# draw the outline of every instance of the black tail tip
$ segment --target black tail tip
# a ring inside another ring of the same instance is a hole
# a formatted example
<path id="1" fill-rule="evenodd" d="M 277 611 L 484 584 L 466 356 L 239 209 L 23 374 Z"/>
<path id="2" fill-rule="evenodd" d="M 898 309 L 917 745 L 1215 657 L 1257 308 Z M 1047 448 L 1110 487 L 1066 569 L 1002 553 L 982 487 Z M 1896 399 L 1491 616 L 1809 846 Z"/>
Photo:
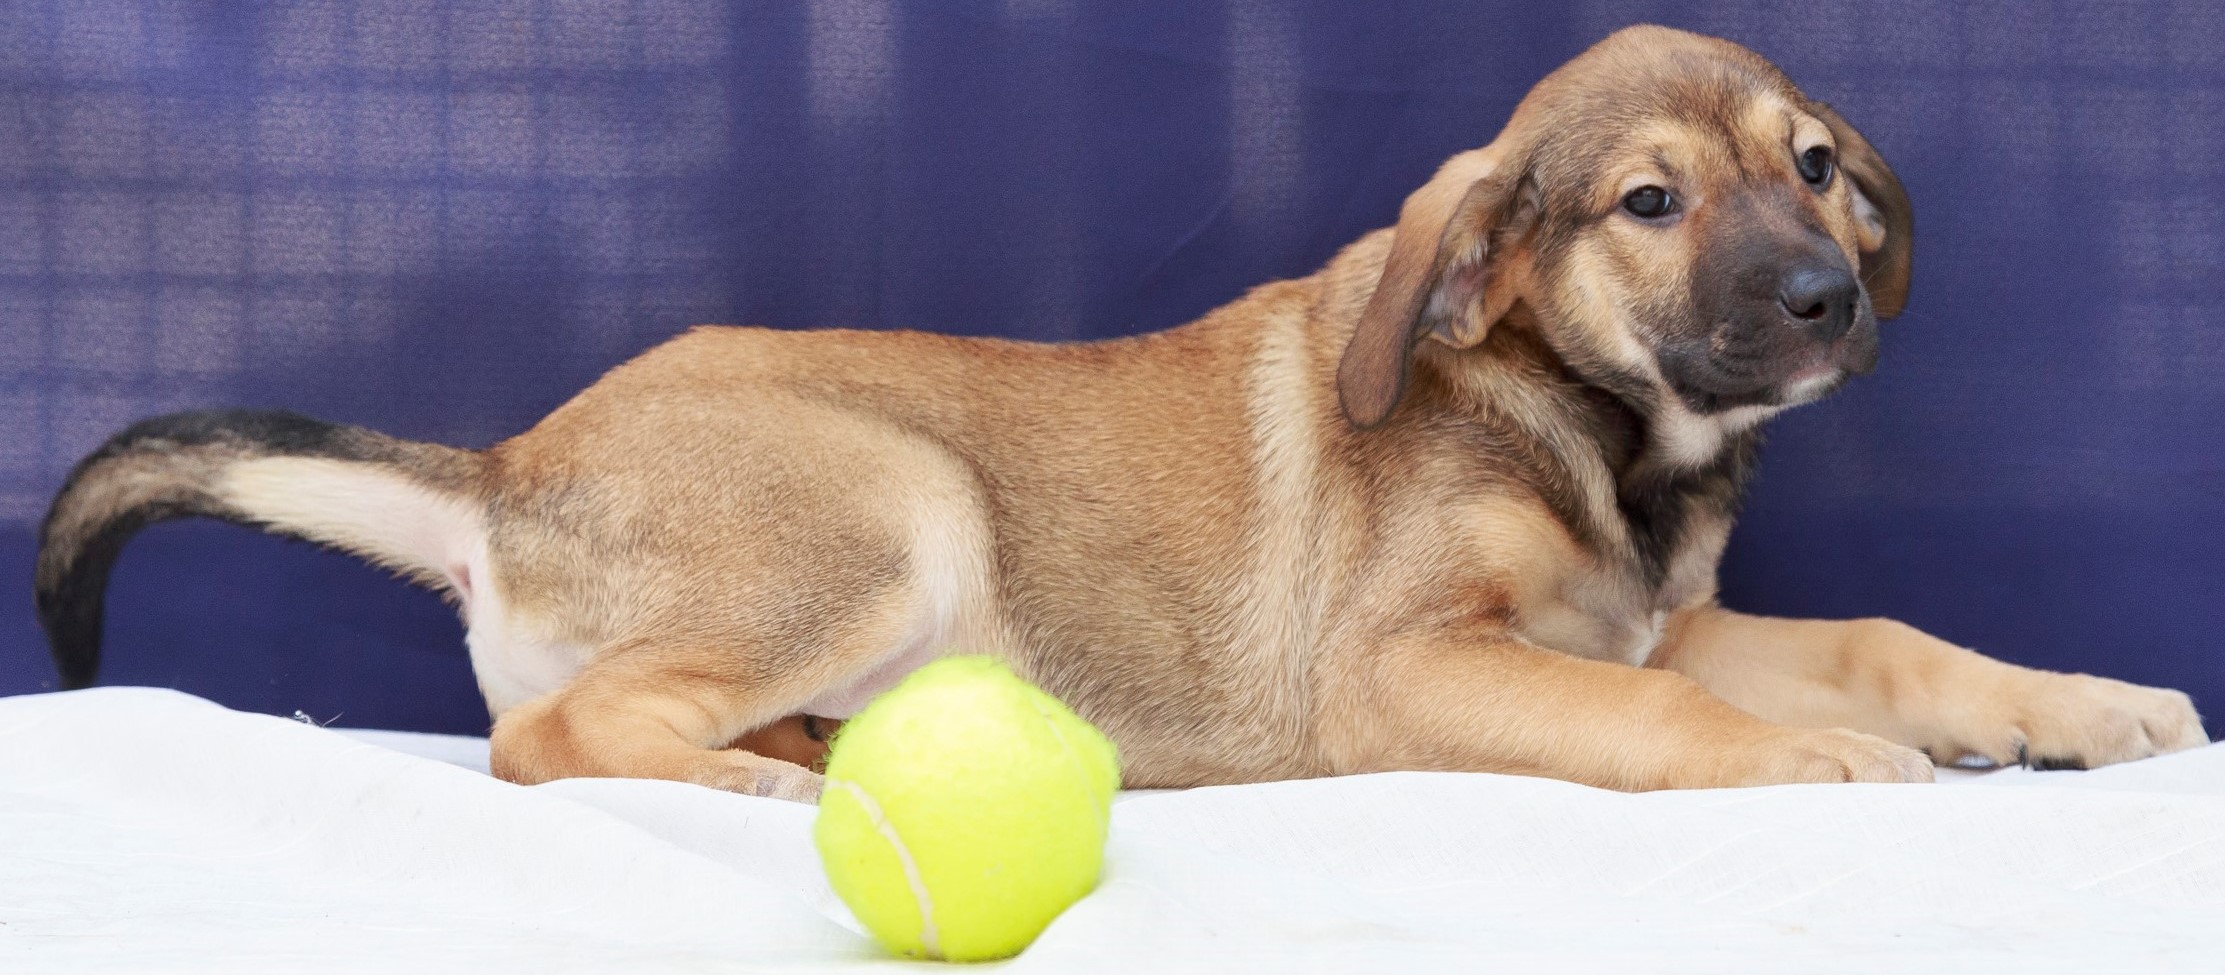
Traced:
<path id="1" fill-rule="evenodd" d="M 77 690 L 92 686 L 99 676 L 105 570 L 104 566 L 97 576 L 83 572 L 65 578 L 62 585 L 41 587 L 38 593 L 38 616 L 47 636 L 50 650 L 62 690 Z"/>
<path id="2" fill-rule="evenodd" d="M 200 464 L 173 465 L 150 477 L 145 467 L 120 475 L 111 461 L 132 456 L 160 457 L 213 446 L 225 447 L 224 457 L 240 452 L 360 460 L 382 459 L 382 442 L 357 429 L 278 410 L 214 409 L 175 413 L 141 421 L 116 434 L 77 464 L 65 481 L 40 528 L 40 549 L 35 582 L 37 606 L 63 690 L 92 686 L 99 668 L 103 610 L 109 577 L 127 540 L 147 524 L 179 517 L 207 516 L 244 521 L 209 496 Z"/>
<path id="3" fill-rule="evenodd" d="M 58 679 L 59 690 L 66 691 L 82 690 L 91 687 L 96 683 L 98 670 L 97 663 L 88 661 L 82 666 L 67 664 L 57 661 Z"/>

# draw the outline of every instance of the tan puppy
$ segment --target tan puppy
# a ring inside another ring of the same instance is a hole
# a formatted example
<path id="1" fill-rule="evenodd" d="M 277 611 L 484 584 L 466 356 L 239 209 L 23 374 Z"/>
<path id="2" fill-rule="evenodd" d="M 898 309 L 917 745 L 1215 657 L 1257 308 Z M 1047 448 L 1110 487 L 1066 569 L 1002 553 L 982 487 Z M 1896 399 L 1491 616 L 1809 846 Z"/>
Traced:
<path id="1" fill-rule="evenodd" d="M 1312 277 L 1266 285 L 1193 324 L 1160 334 L 1092 344 L 1043 345 L 902 333 L 699 328 L 620 367 L 523 435 L 477 454 L 274 413 L 190 413 L 135 425 L 85 460 L 57 499 L 44 529 L 38 600 L 68 685 L 94 677 L 104 578 L 125 538 L 148 520 L 185 515 L 225 517 L 350 551 L 449 593 L 462 606 L 502 777 L 646 776 L 804 800 L 820 786 L 807 769 L 732 742 L 808 763 L 819 735 L 798 716 L 840 719 L 933 655 L 959 650 L 997 654 L 1098 723 L 1120 744 L 1131 786 L 1183 786 L 1398 769 L 1518 771 L 1624 789 L 1931 778 L 1930 756 L 2099 766 L 2205 740 L 2186 695 L 2001 664 L 1889 621 L 1819 622 L 1745 617 L 1714 605 L 1716 568 L 1764 418 L 1820 396 L 1875 363 L 1877 320 L 1901 310 L 1911 273 L 1909 203 L 1888 166 L 1854 129 L 1751 52 L 1721 41 L 1649 26 L 1620 32 L 1541 81 L 1490 146 L 1456 156 L 1407 200 L 1396 227 L 1360 239 Z"/>

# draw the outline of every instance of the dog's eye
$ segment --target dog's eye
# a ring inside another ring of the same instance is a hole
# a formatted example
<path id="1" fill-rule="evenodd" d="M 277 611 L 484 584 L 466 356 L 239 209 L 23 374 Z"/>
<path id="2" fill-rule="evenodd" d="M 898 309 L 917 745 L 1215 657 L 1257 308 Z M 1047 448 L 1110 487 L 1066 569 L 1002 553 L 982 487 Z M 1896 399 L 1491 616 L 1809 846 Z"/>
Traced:
<path id="1" fill-rule="evenodd" d="M 1634 216 L 1650 219 L 1662 217 L 1675 209 L 1676 201 L 1668 191 L 1660 187 L 1648 185 L 1633 190 L 1623 198 L 1623 207 Z"/>
<path id="2" fill-rule="evenodd" d="M 1798 157 L 1797 167 L 1803 179 L 1814 188 L 1821 189 L 1828 185 L 1834 172 L 1834 162 L 1831 148 L 1819 145 L 1808 149 Z"/>

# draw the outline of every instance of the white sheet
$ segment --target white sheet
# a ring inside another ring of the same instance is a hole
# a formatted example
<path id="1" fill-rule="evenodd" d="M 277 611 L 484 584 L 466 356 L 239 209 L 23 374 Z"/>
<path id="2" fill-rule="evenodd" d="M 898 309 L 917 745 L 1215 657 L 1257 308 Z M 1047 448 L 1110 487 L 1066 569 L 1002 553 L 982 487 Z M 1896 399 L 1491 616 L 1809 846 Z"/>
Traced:
<path id="1" fill-rule="evenodd" d="M 1116 807 L 1107 881 L 1003 971 L 2054 972 L 2225 970 L 2225 745 L 2091 773 L 1998 773 L 1958 786 L 1823 786 L 1625 796 L 1547 780 L 1481 775 L 1401 774 L 1127 796 Z M 374 743 L 297 722 L 233 712 L 172 691 L 108 689 L 0 700 L 0 972 L 408 973 L 890 970 L 827 891 L 808 841 L 811 808 L 653 781 L 579 780 L 521 789 L 458 766 L 484 761 L 473 741 L 373 734 Z"/>

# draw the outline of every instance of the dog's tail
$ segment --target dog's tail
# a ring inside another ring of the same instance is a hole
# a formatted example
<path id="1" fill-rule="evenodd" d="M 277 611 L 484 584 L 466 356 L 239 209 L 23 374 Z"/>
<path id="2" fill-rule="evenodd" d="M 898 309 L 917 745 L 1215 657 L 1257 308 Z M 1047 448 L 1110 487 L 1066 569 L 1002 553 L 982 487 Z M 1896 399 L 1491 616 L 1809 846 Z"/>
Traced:
<path id="1" fill-rule="evenodd" d="M 35 582 L 36 603 L 64 689 L 89 686 L 98 672 L 105 589 L 112 568 L 129 537 L 153 522 L 191 516 L 217 518 L 320 544 L 364 558 L 415 582 L 463 597 L 470 587 L 466 560 L 481 538 L 485 457 L 475 452 L 392 438 L 363 428 L 325 423 L 286 411 L 217 410 L 174 414 L 139 422 L 115 436 L 75 466 L 42 523 Z"/>

